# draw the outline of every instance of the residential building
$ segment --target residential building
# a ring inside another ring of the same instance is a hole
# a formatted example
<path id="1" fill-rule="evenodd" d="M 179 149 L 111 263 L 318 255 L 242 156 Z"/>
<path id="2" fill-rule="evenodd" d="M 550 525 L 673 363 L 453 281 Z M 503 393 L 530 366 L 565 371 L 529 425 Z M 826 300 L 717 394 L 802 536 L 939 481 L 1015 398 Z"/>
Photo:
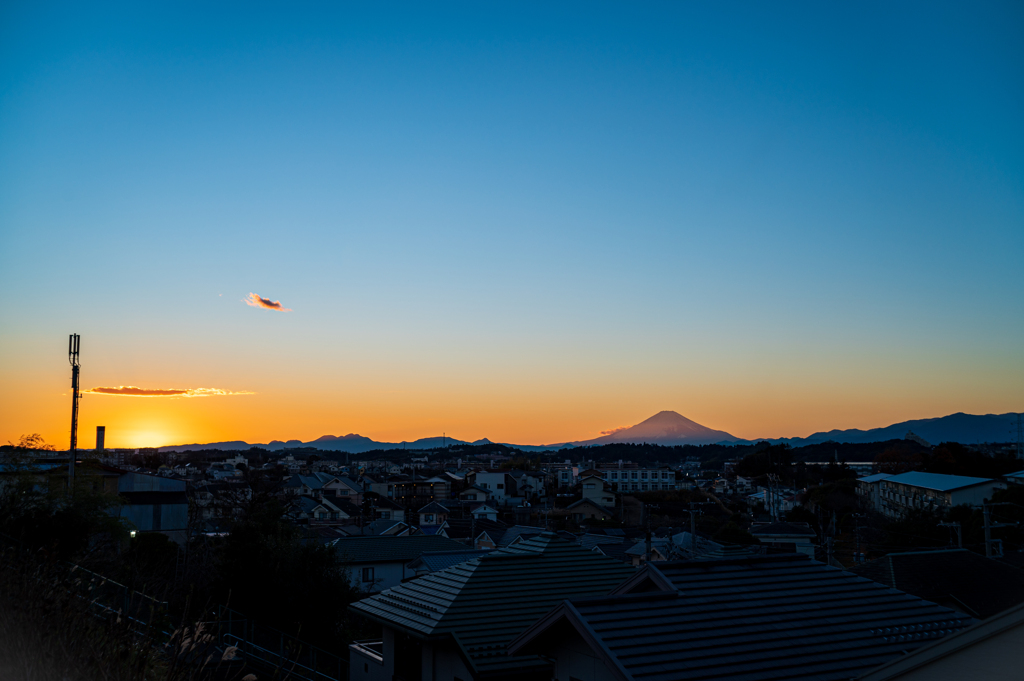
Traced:
<path id="1" fill-rule="evenodd" d="M 861 501 L 869 508 L 877 510 L 881 509 L 881 504 L 880 491 L 881 481 L 893 477 L 893 474 L 881 473 L 857 479 L 857 485 L 856 492 Z"/>
<path id="2" fill-rule="evenodd" d="M 580 523 L 584 523 L 588 520 L 614 520 L 617 516 L 614 510 L 600 505 L 589 499 L 583 498 L 569 505 L 567 509 L 575 522 Z"/>
<path id="3" fill-rule="evenodd" d="M 490 491 L 477 485 L 473 485 L 466 488 L 459 493 L 458 497 L 460 501 L 469 502 L 487 501 L 490 497 Z"/>
<path id="4" fill-rule="evenodd" d="M 503 506 L 508 504 L 513 497 L 517 496 L 517 479 L 507 471 L 496 471 L 484 470 L 469 474 L 467 478 L 472 477 L 472 485 L 486 489 L 491 502 Z"/>
<path id="5" fill-rule="evenodd" d="M 628 468 L 626 464 L 619 463 L 619 465 L 601 466 L 598 471 L 605 481 L 610 485 L 612 489 L 620 493 L 625 493 L 649 491 L 664 491 L 676 489 L 675 471 L 666 467 L 655 468 L 647 467 Z"/>
<path id="6" fill-rule="evenodd" d="M 431 502 L 418 510 L 419 522 L 421 529 L 432 526 L 441 526 L 451 513 L 450 509 L 437 502 Z"/>
<path id="7" fill-rule="evenodd" d="M 508 645 L 509 656 L 534 654 L 552 660 L 554 668 L 550 678 L 631 681 L 754 679 L 761 681 L 845 681 L 915 649 L 967 627 L 973 620 L 940 606 L 816 562 L 799 553 L 715 560 L 647 563 L 608 596 L 566 599 L 538 619 Z"/>
<path id="8" fill-rule="evenodd" d="M 442 551 L 465 550 L 466 546 L 444 537 L 427 535 L 398 536 L 394 535 L 358 536 L 342 538 L 334 541 L 340 564 L 346 568 L 352 585 L 372 593 L 395 587 L 407 579 L 415 576 L 415 571 L 408 568 L 408 564 L 427 551 Z"/>
<path id="9" fill-rule="evenodd" d="M 892 476 L 879 481 L 878 500 L 879 505 L 876 509 L 888 517 L 901 518 L 913 509 L 938 511 L 962 504 L 980 506 L 991 497 L 994 490 L 1006 488 L 1006 483 L 990 479 L 919 472 L 915 471 Z"/>
<path id="10" fill-rule="evenodd" d="M 586 475 L 581 478 L 581 490 L 583 499 L 589 500 L 600 506 L 608 508 L 614 508 L 616 504 L 615 494 L 611 489 L 611 485 L 598 475 Z"/>
<path id="11" fill-rule="evenodd" d="M 605 595 L 635 572 L 631 567 L 560 539 L 554 533 L 545 533 L 511 547 L 499 549 L 441 571 L 433 572 L 351 605 L 349 610 L 382 625 L 383 640 L 351 645 L 349 681 L 390 681 L 394 679 L 420 679 L 434 681 L 469 681 L 473 679 L 544 681 L 553 678 L 549 660 L 533 654 L 509 656 L 505 645 L 565 598 Z"/>
<path id="12" fill-rule="evenodd" d="M 409 480 L 389 481 L 386 486 L 392 491 L 387 495 L 403 506 L 410 509 L 414 508 L 418 509 L 434 501 L 444 502 L 448 499 L 449 482 L 438 479 L 423 480 L 425 479 Z"/>
<path id="13" fill-rule="evenodd" d="M 987 681 L 1018 681 L 1021 677 L 1020 652 L 1024 647 L 1024 605 L 1020 605 L 917 649 L 859 677 L 856 681 L 961 681 L 965 679 L 983 679 Z"/>
<path id="14" fill-rule="evenodd" d="M 812 558 L 815 558 L 816 546 L 815 541 L 817 536 L 815 531 L 806 523 L 784 522 L 774 522 L 772 523 L 754 523 L 749 532 L 764 546 L 780 551 L 788 551 L 802 553 Z"/>
<path id="15" fill-rule="evenodd" d="M 117 494 L 126 499 L 127 503 L 118 509 L 119 517 L 128 521 L 138 532 L 158 532 L 164 534 L 177 543 L 184 544 L 186 540 L 188 520 L 188 501 L 186 493 L 186 481 L 136 472 L 122 471 L 103 467 L 104 471 L 117 473 Z"/>
<path id="16" fill-rule="evenodd" d="M 851 572 L 976 618 L 989 618 L 1011 607 L 1024 603 L 1024 570 L 980 555 L 966 549 L 944 549 L 938 550 L 899 552 L 849 568 Z"/>
<path id="17" fill-rule="evenodd" d="M 396 502 L 386 497 L 375 497 L 373 500 L 374 512 L 377 519 L 384 520 L 399 521 L 404 522 L 406 519 L 406 509 Z"/>
<path id="18" fill-rule="evenodd" d="M 477 520 L 482 520 L 497 521 L 498 517 L 498 510 L 486 504 L 480 504 L 472 509 L 470 513 L 473 518 Z"/>
<path id="19" fill-rule="evenodd" d="M 483 549 L 476 549 L 464 548 L 460 550 L 425 552 L 408 564 L 408 569 L 414 572 L 417 577 L 449 568 L 486 554 L 490 551 Z"/>

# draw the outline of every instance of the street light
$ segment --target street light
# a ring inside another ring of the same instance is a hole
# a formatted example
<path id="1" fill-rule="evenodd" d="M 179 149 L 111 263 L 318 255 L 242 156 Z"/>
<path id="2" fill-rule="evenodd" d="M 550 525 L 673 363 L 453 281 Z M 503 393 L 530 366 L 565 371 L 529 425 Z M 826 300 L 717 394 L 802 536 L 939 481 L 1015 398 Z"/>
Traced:
<path id="1" fill-rule="evenodd" d="M 130 538 L 133 539 L 136 537 L 137 531 L 135 530 L 131 530 L 130 533 Z"/>

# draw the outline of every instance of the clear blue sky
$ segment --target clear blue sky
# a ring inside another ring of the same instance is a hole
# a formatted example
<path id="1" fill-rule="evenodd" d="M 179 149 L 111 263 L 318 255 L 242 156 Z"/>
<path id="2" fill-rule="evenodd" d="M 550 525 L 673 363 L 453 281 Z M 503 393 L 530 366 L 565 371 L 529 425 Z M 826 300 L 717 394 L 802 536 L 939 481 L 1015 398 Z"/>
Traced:
<path id="1" fill-rule="evenodd" d="M 88 397 L 113 429 L 160 431 L 160 414 L 179 410 L 173 438 L 269 439 L 349 432 L 402 439 L 436 434 L 536 442 L 586 438 L 668 408 L 740 436 L 786 436 L 964 411 L 1020 411 L 1024 400 L 1024 4 L 1010 3 L 409 3 L 146 3 L 66 5 L 27 1 L 0 7 L 0 339 L 0 442 L 36 430 L 59 442 L 65 419 L 65 337 L 82 333 L 88 386 L 218 387 L 259 394 L 126 407 L 132 398 Z M 241 304 L 251 291 L 295 310 L 282 314 Z"/>

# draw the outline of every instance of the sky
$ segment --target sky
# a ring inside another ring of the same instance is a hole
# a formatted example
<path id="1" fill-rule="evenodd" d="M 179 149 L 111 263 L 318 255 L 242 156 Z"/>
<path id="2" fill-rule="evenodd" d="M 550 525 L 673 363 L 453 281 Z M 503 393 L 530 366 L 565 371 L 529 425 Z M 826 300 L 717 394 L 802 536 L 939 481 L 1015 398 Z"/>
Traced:
<path id="1" fill-rule="evenodd" d="M 83 390 L 80 415 L 80 443 L 92 447 L 96 425 L 106 425 L 108 447 L 135 447 L 232 440 L 263 442 L 355 433 L 392 443 L 437 435 L 528 444 L 582 440 L 669 409 L 739 437 L 796 437 L 834 428 L 868 428 L 954 413 L 1005 413 L 1024 409 L 1024 4 L 1007 3 L 623 3 L 50 3 L 33 0 L 0 6 L 0 444 L 33 432 L 66 449 L 71 428 L 67 335 L 80 333 Z"/>

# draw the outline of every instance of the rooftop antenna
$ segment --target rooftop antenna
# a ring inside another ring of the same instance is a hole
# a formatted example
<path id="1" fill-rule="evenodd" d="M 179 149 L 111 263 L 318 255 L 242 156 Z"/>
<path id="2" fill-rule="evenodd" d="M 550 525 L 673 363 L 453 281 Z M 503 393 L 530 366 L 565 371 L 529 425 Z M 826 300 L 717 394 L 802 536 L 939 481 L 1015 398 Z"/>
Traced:
<path id="1" fill-rule="evenodd" d="M 74 480 L 77 443 L 78 415 L 79 402 L 81 395 L 79 388 L 80 360 L 79 362 L 80 334 L 70 334 L 69 339 L 69 362 L 72 368 L 72 387 L 73 391 L 72 412 L 69 457 L 69 493 L 72 488 Z"/>

